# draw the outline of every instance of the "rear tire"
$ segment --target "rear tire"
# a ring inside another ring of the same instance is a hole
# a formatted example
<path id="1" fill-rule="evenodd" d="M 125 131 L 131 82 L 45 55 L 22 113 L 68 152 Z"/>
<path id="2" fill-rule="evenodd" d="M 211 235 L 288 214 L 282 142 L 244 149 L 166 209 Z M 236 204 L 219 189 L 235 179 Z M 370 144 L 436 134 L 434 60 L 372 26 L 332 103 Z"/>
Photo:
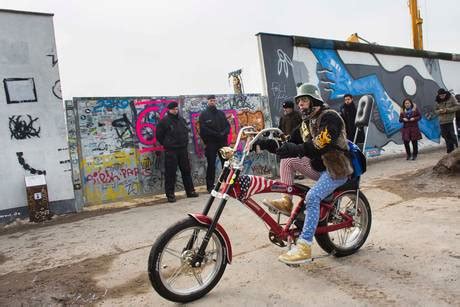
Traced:
<path id="1" fill-rule="evenodd" d="M 360 192 L 356 215 L 354 217 L 354 226 L 323 234 L 315 235 L 316 240 L 318 244 L 325 252 L 334 254 L 337 257 L 347 256 L 357 252 L 365 242 L 369 234 L 371 228 L 372 216 L 370 207 L 367 199 L 362 192 Z M 348 210 L 352 210 L 357 193 L 356 191 L 350 191 L 342 194 L 334 200 L 334 207 L 339 209 L 340 212 L 344 213 Z M 328 218 L 318 224 L 318 226 L 322 226 L 333 225 L 341 222 L 340 217 L 336 215 L 331 211 L 329 214 Z"/>
<path id="2" fill-rule="evenodd" d="M 227 263 L 227 251 L 225 242 L 220 233 L 215 230 L 212 235 L 205 251 L 205 257 L 200 268 L 193 268 L 190 263 L 200 246 L 208 227 L 190 217 L 177 223 L 166 230 L 156 241 L 151 249 L 148 262 L 148 272 L 150 281 L 156 292 L 164 298 L 175 302 L 184 303 L 196 300 L 205 295 L 215 287 L 224 273 Z M 189 248 L 186 248 L 191 240 L 195 243 Z M 190 283 L 197 285 L 189 286 Z M 195 240 L 192 239 L 195 235 Z"/>

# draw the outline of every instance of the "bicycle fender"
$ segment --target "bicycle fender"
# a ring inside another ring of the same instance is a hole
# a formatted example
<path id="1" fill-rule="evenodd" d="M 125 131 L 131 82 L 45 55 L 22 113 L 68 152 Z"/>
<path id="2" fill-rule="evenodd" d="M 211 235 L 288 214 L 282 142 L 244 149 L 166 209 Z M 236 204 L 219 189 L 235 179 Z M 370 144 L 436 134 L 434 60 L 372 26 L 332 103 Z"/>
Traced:
<path id="1" fill-rule="evenodd" d="M 217 232 L 223 237 L 224 241 L 227 251 L 227 261 L 230 265 L 231 264 L 232 258 L 232 249 L 230 240 L 226 232 L 222 226 L 218 223 L 217 222 L 216 228 Z M 191 214 L 190 212 L 189 216 L 193 218 L 198 222 L 203 225 L 211 225 L 212 221 L 211 218 L 205 215 L 198 213 Z"/>

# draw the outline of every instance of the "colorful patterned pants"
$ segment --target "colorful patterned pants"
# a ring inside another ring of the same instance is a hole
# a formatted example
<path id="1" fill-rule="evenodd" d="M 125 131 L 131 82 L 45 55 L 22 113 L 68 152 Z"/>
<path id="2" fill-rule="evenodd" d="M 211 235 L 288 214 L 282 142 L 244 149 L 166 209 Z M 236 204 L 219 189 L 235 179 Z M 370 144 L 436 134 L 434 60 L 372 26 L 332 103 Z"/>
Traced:
<path id="1" fill-rule="evenodd" d="M 319 219 L 319 214 L 320 202 L 334 191 L 338 187 L 342 185 L 347 181 L 347 177 L 334 180 L 332 179 L 327 171 L 325 171 L 320 173 L 320 177 L 318 180 L 307 193 L 305 200 L 306 207 L 305 212 L 305 219 L 304 224 L 300 238 L 306 241 L 311 246 L 313 239 Z"/>

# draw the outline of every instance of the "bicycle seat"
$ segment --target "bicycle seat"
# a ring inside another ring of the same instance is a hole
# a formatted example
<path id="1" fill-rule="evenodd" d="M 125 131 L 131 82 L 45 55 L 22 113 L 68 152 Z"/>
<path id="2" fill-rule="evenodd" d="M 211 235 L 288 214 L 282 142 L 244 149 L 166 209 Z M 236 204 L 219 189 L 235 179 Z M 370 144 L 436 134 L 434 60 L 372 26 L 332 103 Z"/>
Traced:
<path id="1" fill-rule="evenodd" d="M 310 187 L 299 183 L 294 183 L 294 186 L 301 190 L 303 192 L 308 192 L 309 189 L 310 191 Z"/>
<path id="2" fill-rule="evenodd" d="M 339 192 L 349 190 L 357 190 L 359 187 L 359 181 L 360 177 L 356 177 L 348 180 L 342 185 L 337 188 L 336 188 L 334 192 Z"/>

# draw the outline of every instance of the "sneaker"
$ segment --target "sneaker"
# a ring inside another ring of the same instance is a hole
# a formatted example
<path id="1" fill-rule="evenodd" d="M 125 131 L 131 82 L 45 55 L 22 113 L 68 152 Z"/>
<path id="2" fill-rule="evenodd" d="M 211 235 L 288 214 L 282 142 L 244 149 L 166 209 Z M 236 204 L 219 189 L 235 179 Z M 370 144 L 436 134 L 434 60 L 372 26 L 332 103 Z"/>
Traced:
<path id="1" fill-rule="evenodd" d="M 186 194 L 187 198 L 192 198 L 199 197 L 199 195 L 196 191 L 192 191 L 192 192 Z"/>
<path id="2" fill-rule="evenodd" d="M 283 213 L 289 216 L 293 207 L 293 203 L 290 197 L 286 195 L 284 195 L 281 199 L 271 200 L 265 200 L 264 198 L 263 203 L 267 206 L 282 212 Z"/>
<path id="3" fill-rule="evenodd" d="M 417 159 L 417 155 L 413 155 L 412 160 L 416 160 Z"/>
<path id="4" fill-rule="evenodd" d="M 411 160 L 411 155 L 407 155 L 406 158 L 406 160 Z"/>
<path id="5" fill-rule="evenodd" d="M 295 246 L 290 250 L 284 254 L 280 255 L 278 259 L 280 261 L 286 264 L 300 264 L 307 263 L 312 261 L 311 252 L 311 246 L 302 240 L 299 240 Z"/>
<path id="6" fill-rule="evenodd" d="M 171 203 L 176 202 L 176 198 L 175 195 L 167 195 L 167 201 Z"/>

